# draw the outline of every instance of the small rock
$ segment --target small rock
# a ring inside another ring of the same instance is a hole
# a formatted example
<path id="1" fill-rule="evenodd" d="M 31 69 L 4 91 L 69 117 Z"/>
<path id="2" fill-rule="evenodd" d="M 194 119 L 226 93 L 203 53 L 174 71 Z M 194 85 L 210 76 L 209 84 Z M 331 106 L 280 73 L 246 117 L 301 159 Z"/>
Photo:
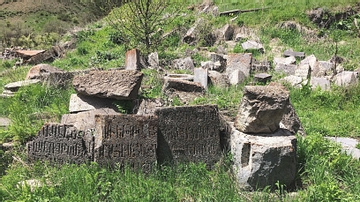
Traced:
<path id="1" fill-rule="evenodd" d="M 249 50 L 254 49 L 260 51 L 262 53 L 266 52 L 265 51 L 264 47 L 263 46 L 263 45 L 255 41 L 249 40 L 241 44 L 243 49 L 245 50 Z"/>

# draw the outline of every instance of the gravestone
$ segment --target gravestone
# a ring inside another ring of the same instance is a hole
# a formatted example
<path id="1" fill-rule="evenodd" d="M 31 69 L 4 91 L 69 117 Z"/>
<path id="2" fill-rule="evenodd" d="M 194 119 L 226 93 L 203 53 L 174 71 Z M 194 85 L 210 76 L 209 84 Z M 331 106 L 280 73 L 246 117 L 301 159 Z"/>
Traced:
<path id="1" fill-rule="evenodd" d="M 156 161 L 157 133 L 158 128 L 157 127 L 158 121 L 156 116 L 121 115 L 96 115 L 95 137 L 94 156 L 94 161 L 100 164 L 100 165 L 113 167 L 117 165 L 121 167 L 128 166 L 132 169 L 137 170 L 141 170 L 144 172 L 149 172 Z"/>
<path id="2" fill-rule="evenodd" d="M 27 143 L 27 151 L 28 157 L 30 161 L 37 160 L 42 160 L 49 161 L 57 163 L 76 163 L 78 164 L 85 163 L 92 160 L 93 144 L 93 137 L 91 133 L 86 133 L 77 129 L 71 125 L 55 124 L 50 123 L 43 126 L 34 140 Z"/>
<path id="3" fill-rule="evenodd" d="M 139 70 L 141 69 L 140 56 L 140 51 L 137 49 L 133 49 L 126 52 L 125 67 L 126 70 Z"/>
<path id="4" fill-rule="evenodd" d="M 194 82 L 200 83 L 205 89 L 207 88 L 208 84 L 208 69 L 199 68 L 195 68 L 194 71 Z"/>
<path id="5" fill-rule="evenodd" d="M 202 106 L 174 107 L 158 108 L 155 113 L 159 118 L 158 149 L 157 148 L 158 162 L 161 164 L 165 163 L 194 162 L 202 162 L 206 163 L 208 167 L 212 167 L 219 159 L 221 155 L 219 129 L 219 115 L 217 106 L 213 105 L 206 105 Z"/>

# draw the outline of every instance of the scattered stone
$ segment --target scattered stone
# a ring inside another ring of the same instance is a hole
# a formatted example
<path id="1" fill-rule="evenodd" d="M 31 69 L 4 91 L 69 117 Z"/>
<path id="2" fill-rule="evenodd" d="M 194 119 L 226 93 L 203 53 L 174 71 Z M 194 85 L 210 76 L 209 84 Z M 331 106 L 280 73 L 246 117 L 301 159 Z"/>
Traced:
<path id="1" fill-rule="evenodd" d="M 327 79 L 323 77 L 311 77 L 310 84 L 312 87 L 312 89 L 317 89 L 315 88 L 320 87 L 321 89 L 327 91 L 325 90 L 330 90 L 330 81 Z"/>
<path id="2" fill-rule="evenodd" d="M 354 85 L 358 83 L 358 76 L 357 72 L 351 71 L 343 71 L 335 76 L 334 81 L 335 79 L 335 84 L 339 86 L 349 86 Z"/>
<path id="3" fill-rule="evenodd" d="M 158 53 L 156 52 L 152 52 L 154 53 L 150 53 L 148 57 L 148 62 L 150 66 L 150 67 L 154 68 L 158 68 L 159 66 L 159 60 Z"/>
<path id="4" fill-rule="evenodd" d="M 29 64 L 35 65 L 38 64 L 45 62 L 51 62 L 55 60 L 57 58 L 62 57 L 62 56 L 64 53 L 64 48 L 59 46 L 54 46 L 49 49 L 45 51 L 40 53 L 33 56 L 29 59 L 26 62 Z"/>
<path id="5" fill-rule="evenodd" d="M 279 125 L 280 125 L 280 128 L 288 130 L 293 135 L 297 134 L 297 133 L 303 136 L 306 136 L 305 130 L 303 128 L 299 118 L 291 102 L 289 102 L 289 103 L 286 107 L 284 114 Z"/>
<path id="6" fill-rule="evenodd" d="M 8 118 L 4 117 L 0 117 L 0 129 L 2 127 L 6 128 L 7 127 L 11 124 L 11 120 Z"/>
<path id="7" fill-rule="evenodd" d="M 292 65 L 294 64 L 287 65 L 279 64 L 275 66 L 274 70 L 279 73 L 283 73 L 288 76 L 293 75 L 295 75 L 295 72 L 297 68 L 297 65 Z"/>
<path id="8" fill-rule="evenodd" d="M 312 76 L 316 77 L 320 77 L 329 76 L 333 75 L 334 71 L 333 73 L 335 67 L 333 63 L 328 61 L 319 61 L 317 66 L 313 69 L 312 70 Z"/>
<path id="9" fill-rule="evenodd" d="M 89 97 L 84 95 L 79 94 L 73 94 L 70 96 L 69 111 L 71 113 L 85 111 L 86 111 L 103 108 L 113 108 L 115 109 L 113 102 L 116 100 L 93 97 Z"/>
<path id="10" fill-rule="evenodd" d="M 119 100 L 132 100 L 136 99 L 143 75 L 141 72 L 133 70 L 114 70 L 112 71 L 93 71 L 83 76 L 75 76 L 73 83 L 75 90 L 80 94 L 91 96 L 101 97 L 106 98 L 111 98 Z"/>
<path id="11" fill-rule="evenodd" d="M 14 96 L 15 94 L 16 93 L 9 90 L 4 90 L 0 96 L 2 98 L 9 98 Z"/>
<path id="12" fill-rule="evenodd" d="M 206 105 L 204 106 L 175 107 L 161 108 L 157 109 L 156 113 L 159 118 L 158 149 L 157 147 L 158 160 L 159 164 L 175 162 L 175 163 L 182 162 L 205 162 L 209 168 L 216 164 L 221 157 L 219 130 L 219 119 L 217 106 L 213 105 Z"/>
<path id="13" fill-rule="evenodd" d="M 229 83 L 232 85 L 237 85 L 245 82 L 247 77 L 246 76 L 244 73 L 244 72 L 239 69 L 234 69 L 232 72 L 228 73 Z"/>
<path id="14" fill-rule="evenodd" d="M 255 74 L 254 77 L 254 82 L 258 82 L 265 83 L 270 82 L 272 77 L 270 74 L 264 73 L 258 73 L 260 74 Z"/>
<path id="15" fill-rule="evenodd" d="M 170 79 L 177 80 L 181 80 L 192 81 L 194 80 L 194 76 L 189 74 L 167 74 L 164 76 L 164 80 Z"/>
<path id="16" fill-rule="evenodd" d="M 155 112 L 156 108 L 162 107 L 163 105 L 162 101 L 159 99 L 141 99 L 136 110 L 137 111 L 136 114 L 139 115 L 144 115 L 142 116 L 149 115 L 155 115 Z"/>
<path id="17" fill-rule="evenodd" d="M 204 87 L 200 84 L 197 83 L 184 80 L 176 79 L 166 79 L 163 86 L 163 91 L 174 91 L 172 90 L 187 92 L 203 92 L 205 91 Z"/>
<path id="18" fill-rule="evenodd" d="M 302 66 L 308 64 L 310 67 L 312 71 L 317 65 L 317 59 L 313 54 L 308 56 L 307 57 L 300 61 L 299 67 L 300 66 Z"/>
<path id="19" fill-rule="evenodd" d="M 295 76 L 297 76 L 303 79 L 307 79 L 310 78 L 311 74 L 311 69 L 309 65 L 310 64 L 303 64 L 299 66 L 298 66 L 296 70 L 295 68 Z"/>
<path id="20" fill-rule="evenodd" d="M 140 61 L 141 59 L 140 52 L 141 51 L 137 49 L 133 49 L 126 52 L 125 66 L 125 70 L 141 70 L 142 66 Z"/>
<path id="21" fill-rule="evenodd" d="M 4 86 L 4 89 L 7 90 L 12 91 L 10 92 L 15 92 L 20 88 L 22 87 L 31 85 L 36 84 L 41 82 L 41 80 L 35 79 L 31 80 L 27 80 L 21 81 L 10 83 Z"/>
<path id="22" fill-rule="evenodd" d="M 229 86 L 230 82 L 227 75 L 219 73 L 220 72 L 214 71 L 209 71 L 208 74 L 210 82 L 213 86 L 217 86 L 220 87 L 225 88 Z"/>
<path id="23" fill-rule="evenodd" d="M 62 115 L 61 124 L 68 125 L 72 125 L 78 129 L 78 130 L 85 131 L 93 131 L 95 128 L 95 115 L 115 115 L 120 114 L 113 109 L 109 108 L 99 108 L 93 110 L 85 111 L 74 114 L 66 114 Z"/>
<path id="24" fill-rule="evenodd" d="M 215 63 L 212 61 L 207 61 L 205 62 L 201 61 L 201 68 L 210 70 L 214 70 L 215 68 Z"/>
<path id="25" fill-rule="evenodd" d="M 173 67 L 176 69 L 185 70 L 190 70 L 192 73 L 194 70 L 194 63 L 192 59 L 190 58 L 192 57 L 188 57 L 181 59 L 177 59 L 172 62 L 173 63 Z"/>
<path id="26" fill-rule="evenodd" d="M 92 160 L 93 137 L 90 133 L 86 133 L 78 130 L 74 127 L 69 125 L 51 124 L 45 124 L 42 128 L 38 133 L 34 140 L 29 142 L 26 144 L 28 157 L 30 161 L 42 160 L 47 161 L 51 161 L 57 163 L 75 163 L 80 164 L 85 163 Z"/>
<path id="27" fill-rule="evenodd" d="M 223 72 L 225 69 L 227 65 L 227 62 L 223 55 L 218 54 L 214 53 L 213 53 L 209 56 L 211 57 L 211 61 L 214 62 L 214 69 L 210 69 L 210 70 L 214 70 L 219 72 Z"/>
<path id="28" fill-rule="evenodd" d="M 251 66 L 252 62 L 252 54 L 250 53 L 241 54 L 237 53 L 230 53 L 228 56 L 227 62 L 226 73 L 230 73 L 234 71 L 232 70 L 237 70 L 237 69 L 242 71 L 246 77 L 249 77 L 250 75 Z"/>
<path id="29" fill-rule="evenodd" d="M 194 71 L 194 82 L 200 83 L 205 89 L 207 89 L 208 83 L 208 69 L 199 68 L 195 68 Z"/>
<path id="30" fill-rule="evenodd" d="M 227 24 L 225 26 L 221 28 L 221 31 L 222 37 L 225 41 L 232 40 L 234 33 L 234 29 L 231 25 Z"/>
<path id="31" fill-rule="evenodd" d="M 265 73 L 271 70 L 271 66 L 270 62 L 266 61 L 265 61 L 258 63 L 256 61 L 252 61 L 251 72 L 254 73 Z"/>
<path id="32" fill-rule="evenodd" d="M 63 72 L 63 71 L 55 67 L 51 66 L 47 64 L 39 64 L 37 65 L 32 67 L 29 71 L 25 79 L 27 80 L 32 79 L 40 79 L 42 76 L 42 74 L 49 74 L 53 72 Z"/>
<path id="33" fill-rule="evenodd" d="M 280 81 L 283 82 L 289 83 L 290 85 L 296 88 L 302 88 L 303 79 L 300 77 L 292 75 L 288 76 L 287 76 L 281 79 Z"/>
<path id="34" fill-rule="evenodd" d="M 275 85 L 271 84 L 267 86 L 245 86 L 244 93 L 235 122 L 236 129 L 242 132 L 251 134 L 266 133 L 270 134 L 275 132 L 279 128 L 279 124 L 285 112 L 286 107 L 289 103 L 289 92 L 283 86 Z"/>
<path id="35" fill-rule="evenodd" d="M 156 160 L 157 137 L 158 125 L 158 120 L 156 116 L 121 115 L 97 115 L 96 118 L 95 136 L 94 155 L 94 161 L 101 165 L 113 167 L 118 166 L 123 169 L 126 165 L 135 170 L 140 170 L 144 172 L 150 172 L 153 166 L 155 166 Z"/>
<path id="36" fill-rule="evenodd" d="M 354 158 L 359 160 L 360 158 L 360 149 L 357 149 L 356 147 L 359 143 L 359 141 L 355 139 L 351 138 L 341 137 L 325 137 L 325 138 L 335 142 L 338 143 L 340 143 L 342 147 L 342 151 L 346 153 L 347 155 L 351 155 Z"/>
<path id="37" fill-rule="evenodd" d="M 293 56 L 293 57 L 302 58 L 300 59 L 305 58 L 305 53 L 303 52 L 295 52 L 292 50 L 285 50 L 283 55 L 286 57 Z"/>
<path id="38" fill-rule="evenodd" d="M 274 57 L 274 60 L 273 61 L 275 66 L 280 65 L 288 65 L 295 64 L 296 62 L 296 60 L 294 56 L 290 56 L 290 57 L 283 58 L 279 57 Z"/>
<path id="39" fill-rule="evenodd" d="M 262 189 L 268 186 L 272 188 L 276 188 L 276 184 L 277 182 L 286 186 L 289 187 L 294 183 L 297 171 L 296 164 L 296 137 L 286 130 L 280 129 L 275 132 L 276 133 L 260 135 L 249 135 L 236 130 L 231 135 L 231 152 L 233 156 L 233 170 L 236 176 L 237 182 L 242 189 L 247 190 L 253 190 Z"/>
<path id="40" fill-rule="evenodd" d="M 252 50 L 254 49 L 260 51 L 262 53 L 266 52 L 265 51 L 265 50 L 262 44 L 259 43 L 255 41 L 249 40 L 241 44 L 243 49 L 246 51 L 247 50 Z"/>
<path id="41" fill-rule="evenodd" d="M 15 51 L 17 56 L 23 58 L 21 59 L 27 60 L 37 55 L 45 52 L 45 50 L 17 50 Z"/>

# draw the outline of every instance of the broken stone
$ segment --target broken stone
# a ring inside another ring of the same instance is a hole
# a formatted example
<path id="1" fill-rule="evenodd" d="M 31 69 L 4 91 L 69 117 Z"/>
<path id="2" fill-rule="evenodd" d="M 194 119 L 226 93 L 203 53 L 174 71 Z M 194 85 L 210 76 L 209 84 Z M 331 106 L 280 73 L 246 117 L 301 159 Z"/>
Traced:
<path id="1" fill-rule="evenodd" d="M 106 99 L 102 98 L 85 96 L 85 95 L 72 94 L 70 97 L 69 110 L 70 113 L 85 111 L 86 111 L 103 108 L 115 108 L 113 104 L 113 103 L 115 100 L 110 99 Z"/>
<path id="2" fill-rule="evenodd" d="M 218 109 L 216 105 L 206 105 L 202 106 L 174 107 L 160 108 L 155 111 L 159 119 L 158 148 L 157 147 L 158 161 L 161 164 L 165 163 L 194 162 L 203 162 L 209 167 L 213 166 L 217 163 L 221 156 L 219 130 L 219 124 Z"/>
<path id="3" fill-rule="evenodd" d="M 194 70 L 194 63 L 192 59 L 190 58 L 192 57 L 188 57 L 181 59 L 177 59 L 172 62 L 173 63 L 173 67 L 176 69 L 185 70 L 190 70 L 192 73 Z"/>
<path id="4" fill-rule="evenodd" d="M 210 82 L 213 86 L 216 86 L 224 88 L 229 86 L 230 82 L 227 75 L 219 73 L 220 72 L 214 71 L 209 71 L 208 74 Z"/>
<path id="5" fill-rule="evenodd" d="M 349 86 L 354 85 L 358 83 L 358 76 L 357 72 L 351 71 L 343 71 L 335 76 L 334 81 L 335 79 L 335 84 L 339 86 Z"/>
<path id="6" fill-rule="evenodd" d="M 170 79 L 179 80 L 183 80 L 192 81 L 194 80 L 194 76 L 189 74 L 167 74 L 164 76 L 164 80 Z"/>
<path id="7" fill-rule="evenodd" d="M 125 70 L 141 70 L 142 66 L 141 65 L 140 59 L 141 61 L 140 50 L 136 49 L 133 49 L 126 52 L 125 66 Z"/>
<path id="8" fill-rule="evenodd" d="M 312 76 L 316 77 L 320 77 L 329 76 L 333 75 L 333 71 L 335 67 L 334 64 L 328 61 L 319 61 L 317 66 L 313 69 L 312 70 Z"/>
<path id="9" fill-rule="evenodd" d="M 275 69 L 274 67 L 275 72 L 282 73 L 283 73 L 288 76 L 290 75 L 294 75 L 297 68 L 297 65 L 291 65 L 293 64 L 287 65 L 279 64 L 275 66 Z"/>
<path id="10" fill-rule="evenodd" d="M 119 166 L 119 168 L 123 168 L 127 166 L 136 171 L 142 171 L 146 173 L 150 172 L 155 164 L 157 159 L 156 156 L 157 140 L 158 122 L 158 118 L 154 116 L 122 115 L 96 115 L 96 125 L 94 133 L 95 134 L 94 157 L 94 161 L 103 166 L 108 166 L 112 167 Z"/>
<path id="11" fill-rule="evenodd" d="M 308 64 L 310 67 L 312 71 L 317 65 L 317 59 L 313 54 L 308 56 L 307 57 L 300 61 L 299 67 L 300 66 L 302 66 Z"/>
<path id="12" fill-rule="evenodd" d="M 132 100 L 136 99 L 143 75 L 141 72 L 133 70 L 114 70 L 110 71 L 92 71 L 85 75 L 81 76 L 75 76 L 73 81 L 74 89 L 80 94 L 91 96 L 101 97 L 106 98 L 111 98 L 119 100 Z"/>
<path id="13" fill-rule="evenodd" d="M 228 56 L 227 62 L 226 73 L 230 73 L 234 71 L 232 70 L 240 70 L 244 73 L 245 77 L 249 77 L 250 75 L 251 66 L 252 62 L 252 54 L 250 53 L 241 54 L 237 53 L 230 53 Z"/>
<path id="14" fill-rule="evenodd" d="M 273 63 L 274 61 L 275 66 L 278 65 L 288 65 L 295 64 L 296 62 L 296 60 L 294 56 L 290 56 L 290 57 L 283 58 L 279 57 L 274 57 Z"/>
<path id="15" fill-rule="evenodd" d="M 32 67 L 29 71 L 25 79 L 27 80 L 32 79 L 40 79 L 42 74 L 49 74 L 53 72 L 61 72 L 63 71 L 55 67 L 51 66 L 47 64 L 39 64 L 37 65 Z"/>
<path id="16" fill-rule="evenodd" d="M 258 73 L 260 74 L 255 74 L 254 77 L 254 82 L 258 82 L 265 83 L 270 82 L 272 77 L 270 74 L 264 73 Z"/>
<path id="17" fill-rule="evenodd" d="M 246 76 L 243 71 L 240 70 L 240 69 L 236 69 L 232 71 L 233 72 L 228 73 L 229 83 L 232 85 L 237 85 L 242 83 L 245 82 L 247 77 Z"/>
<path id="18" fill-rule="evenodd" d="M 306 136 L 306 134 L 303 128 L 300 120 L 291 102 L 289 102 L 289 103 L 286 107 L 284 114 L 279 125 L 280 125 L 280 128 L 285 129 L 291 132 L 292 135 L 299 134 L 303 136 Z"/>
<path id="19" fill-rule="evenodd" d="M 298 66 L 296 70 L 295 68 L 295 76 L 297 76 L 303 79 L 306 79 L 310 77 L 311 73 L 311 69 L 309 64 L 303 64 L 299 66 Z"/>
<path id="20" fill-rule="evenodd" d="M 262 44 L 261 44 L 255 41 L 249 40 L 241 44 L 242 48 L 246 51 L 247 50 L 255 50 L 253 49 L 260 51 L 262 53 L 266 52 L 265 51 L 265 50 Z"/>
<path id="21" fill-rule="evenodd" d="M 300 58 L 304 58 L 305 57 L 305 53 L 303 52 L 295 52 L 292 50 L 288 50 L 284 51 L 284 56 L 287 57 L 291 56 Z"/>
<path id="22" fill-rule="evenodd" d="M 244 93 L 235 122 L 236 129 L 242 132 L 251 134 L 266 133 L 270 134 L 275 132 L 279 128 L 279 124 L 285 112 L 287 106 L 289 102 L 289 92 L 283 86 L 275 85 L 271 85 L 265 86 L 245 86 Z"/>
<path id="23" fill-rule="evenodd" d="M 4 128 L 8 127 L 11 123 L 11 120 L 8 118 L 4 117 L 0 117 L 0 128 L 3 127 Z"/>
<path id="24" fill-rule="evenodd" d="M 215 63 L 211 61 L 207 61 L 205 62 L 201 61 L 201 68 L 210 70 L 214 70 L 215 64 Z"/>
<path id="25" fill-rule="evenodd" d="M 199 68 L 195 68 L 194 71 L 194 82 L 200 83 L 205 89 L 207 88 L 208 84 L 208 69 Z"/>
<path id="26" fill-rule="evenodd" d="M 166 79 L 163 86 L 163 91 L 171 91 L 173 90 L 187 92 L 201 92 L 201 93 L 205 91 L 204 87 L 200 84 L 197 83 L 184 80 L 174 79 Z"/>
<path id="27" fill-rule="evenodd" d="M 14 92 L 15 92 L 20 88 L 26 86 L 33 85 L 39 83 L 41 83 L 41 80 L 35 79 L 31 80 L 27 80 L 21 81 L 10 83 L 4 86 L 4 89 L 7 90 Z"/>
<path id="28" fill-rule="evenodd" d="M 223 38 L 225 39 L 223 40 L 229 41 L 227 40 L 232 40 L 234 32 L 234 28 L 231 25 L 227 24 L 225 26 L 221 28 L 222 39 Z"/>
<path id="29" fill-rule="evenodd" d="M 310 84 L 312 87 L 312 89 L 317 89 L 315 88 L 319 87 L 323 90 L 330 90 L 330 81 L 325 78 L 321 77 L 311 77 Z"/>
<path id="30" fill-rule="evenodd" d="M 262 189 L 268 186 L 272 189 L 276 187 L 276 183 L 279 183 L 289 187 L 294 183 L 297 171 L 296 158 L 296 137 L 286 130 L 280 129 L 271 134 L 257 135 L 256 136 L 247 134 L 234 130 L 231 135 L 231 152 L 233 156 L 233 170 L 240 188 L 254 191 L 258 189 Z"/>
<path id="31" fill-rule="evenodd" d="M 150 67 L 155 68 L 159 67 L 159 60 L 158 53 L 156 52 L 152 52 L 154 53 L 149 54 L 148 58 L 148 62 L 150 66 Z"/>
<path id="32" fill-rule="evenodd" d="M 138 105 L 137 109 L 135 110 L 137 111 L 136 114 L 139 115 L 155 115 L 155 112 L 156 108 L 164 106 L 160 99 L 142 99 Z"/>
<path id="33" fill-rule="evenodd" d="M 300 77 L 292 75 L 288 76 L 287 76 L 281 79 L 280 81 L 283 82 L 289 83 L 290 85 L 296 88 L 300 88 L 302 87 L 303 79 Z"/>
<path id="34" fill-rule="evenodd" d="M 337 137 L 325 137 L 325 138 L 335 142 L 341 144 L 342 150 L 342 151 L 348 155 L 350 155 L 355 159 L 360 159 L 360 149 L 357 149 L 356 147 L 359 143 L 359 141 L 353 138 Z"/>

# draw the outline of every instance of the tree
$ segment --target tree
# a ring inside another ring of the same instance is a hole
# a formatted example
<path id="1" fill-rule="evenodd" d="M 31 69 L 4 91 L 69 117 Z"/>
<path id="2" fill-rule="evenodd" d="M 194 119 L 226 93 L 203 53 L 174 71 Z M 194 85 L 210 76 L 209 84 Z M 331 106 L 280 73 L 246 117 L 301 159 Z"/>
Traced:
<path id="1" fill-rule="evenodd" d="M 176 10 L 170 10 L 176 8 L 171 5 L 170 1 L 164 0 L 136 0 L 134 1 L 125 1 L 125 4 L 119 8 L 113 10 L 108 18 L 108 21 L 112 27 L 116 30 L 117 41 L 127 45 L 128 48 L 138 48 L 147 54 L 156 49 L 156 46 L 160 44 L 163 39 L 163 28 L 171 22 L 176 16 Z M 169 11 L 170 14 L 165 15 L 165 11 Z"/>

